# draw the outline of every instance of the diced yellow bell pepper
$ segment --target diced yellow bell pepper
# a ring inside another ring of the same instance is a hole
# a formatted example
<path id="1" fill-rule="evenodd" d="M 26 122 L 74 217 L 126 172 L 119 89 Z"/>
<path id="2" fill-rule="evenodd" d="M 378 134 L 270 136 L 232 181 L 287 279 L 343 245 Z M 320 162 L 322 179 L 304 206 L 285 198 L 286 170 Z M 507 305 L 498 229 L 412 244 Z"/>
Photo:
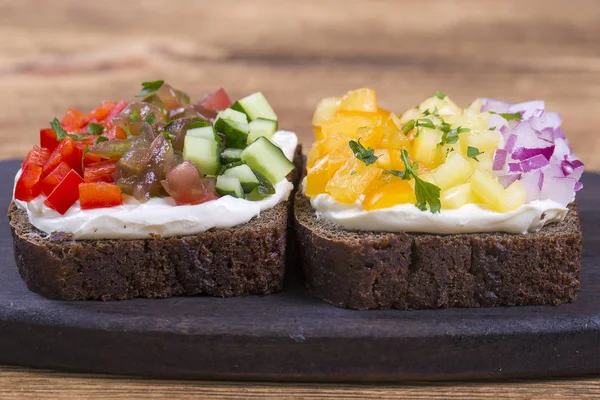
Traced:
<path id="1" fill-rule="evenodd" d="M 365 198 L 363 202 L 363 207 L 368 211 L 372 210 L 392 207 L 401 204 L 414 204 L 416 200 L 415 194 L 413 189 L 409 184 L 407 180 L 399 180 L 388 184 L 387 184 L 369 193 Z"/>
<path id="2" fill-rule="evenodd" d="M 313 126 L 320 126 L 324 123 L 333 118 L 339 109 L 341 104 L 341 98 L 337 97 L 328 97 L 322 99 L 318 104 L 313 115 L 313 119 L 312 122 Z"/>
<path id="3" fill-rule="evenodd" d="M 321 127 L 322 136 L 325 137 L 340 133 L 345 134 L 353 138 L 358 137 L 358 129 L 362 127 L 373 127 L 379 125 L 381 122 L 381 116 L 377 114 L 373 114 L 373 116 L 367 117 L 362 117 L 346 116 L 337 114 L 334 118 L 326 122 Z"/>
<path id="4" fill-rule="evenodd" d="M 342 203 L 353 203 L 362 195 L 370 184 L 374 180 L 382 174 L 383 170 L 375 166 L 374 164 L 367 166 L 361 161 L 355 157 L 351 157 L 341 168 L 337 170 L 326 186 L 326 191 L 336 200 Z"/>
<path id="5" fill-rule="evenodd" d="M 479 170 L 475 170 L 469 181 L 471 185 L 472 192 L 475 197 L 475 201 L 488 207 L 494 209 L 499 198 L 504 195 L 504 187 L 497 181 L 497 177 L 492 173 Z"/>
<path id="6" fill-rule="evenodd" d="M 509 187 L 505 189 L 503 195 L 496 200 L 495 209 L 500 212 L 507 212 L 512 211 L 520 207 L 525 204 L 526 196 L 526 191 L 520 180 L 516 180 L 518 181 L 513 182 Z"/>
<path id="7" fill-rule="evenodd" d="M 437 166 L 443 157 L 441 151 L 441 147 L 437 145 L 441 142 L 442 134 L 440 130 L 421 127 L 418 134 L 414 139 L 411 153 L 415 161 L 416 161 L 431 169 Z"/>
<path id="8" fill-rule="evenodd" d="M 377 98 L 375 90 L 364 88 L 353 90 L 348 92 L 342 99 L 340 108 L 344 110 L 361 111 L 377 113 L 378 109 Z"/>
<path id="9" fill-rule="evenodd" d="M 456 209 L 461 207 L 465 204 L 472 202 L 473 200 L 471 192 L 471 183 L 465 183 L 441 191 L 440 196 L 440 200 L 442 209 Z"/>
<path id="10" fill-rule="evenodd" d="M 315 162 L 314 166 L 307 170 L 306 183 L 306 194 L 309 196 L 315 196 L 322 193 L 325 193 L 325 188 L 331 177 L 329 166 L 329 154 L 326 154 Z"/>
<path id="11" fill-rule="evenodd" d="M 437 185 L 443 190 L 450 188 L 450 187 L 465 183 L 473 173 L 474 170 L 468 160 L 461 154 L 457 152 L 453 152 L 448 155 L 446 162 L 437 167 L 432 173 L 434 174 Z"/>

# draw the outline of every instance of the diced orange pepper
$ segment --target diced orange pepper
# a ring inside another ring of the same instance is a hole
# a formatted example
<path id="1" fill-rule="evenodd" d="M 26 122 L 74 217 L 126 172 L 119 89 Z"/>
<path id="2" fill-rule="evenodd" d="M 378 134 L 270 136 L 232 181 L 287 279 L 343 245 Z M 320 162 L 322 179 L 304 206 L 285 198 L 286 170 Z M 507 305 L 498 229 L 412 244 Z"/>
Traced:
<path id="1" fill-rule="evenodd" d="M 79 196 L 80 204 L 82 209 L 87 209 L 109 207 L 117 206 L 122 204 L 122 197 L 121 190 L 117 185 L 103 182 L 98 182 L 94 183 L 81 183 L 79 186 Z"/>
<path id="2" fill-rule="evenodd" d="M 313 167 L 307 170 L 306 187 L 306 194 L 309 196 L 315 196 L 322 193 L 325 193 L 325 188 L 331 177 L 331 173 L 329 167 L 329 154 L 327 154 L 322 157 L 318 159 L 315 163 Z"/>
<path id="3" fill-rule="evenodd" d="M 363 202 L 363 206 L 367 211 L 378 209 L 387 208 L 401 204 L 414 204 L 416 200 L 415 194 L 413 189 L 409 184 L 407 180 L 397 180 L 399 181 L 392 182 L 374 190 L 366 196 Z"/>

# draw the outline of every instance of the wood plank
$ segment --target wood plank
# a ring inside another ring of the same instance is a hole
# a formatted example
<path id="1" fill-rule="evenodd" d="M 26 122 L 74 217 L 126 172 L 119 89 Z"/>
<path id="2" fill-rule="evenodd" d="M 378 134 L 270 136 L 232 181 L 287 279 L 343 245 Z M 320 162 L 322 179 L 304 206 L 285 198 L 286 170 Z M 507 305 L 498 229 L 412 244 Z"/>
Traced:
<path id="1" fill-rule="evenodd" d="M 429 398 L 444 399 L 551 399 L 597 399 L 600 395 L 600 381 L 596 378 L 526 381 L 451 383 L 417 383 L 401 385 L 377 385 L 323 384 L 319 385 L 309 384 L 225 382 L 172 381 L 136 379 L 103 375 L 75 374 L 44 370 L 33 370 L 16 367 L 0 367 L 0 399 L 51 399 L 55 398 L 70 399 L 150 399 L 167 398 L 190 399 L 294 399 L 313 400 L 336 399 L 425 399 Z"/>

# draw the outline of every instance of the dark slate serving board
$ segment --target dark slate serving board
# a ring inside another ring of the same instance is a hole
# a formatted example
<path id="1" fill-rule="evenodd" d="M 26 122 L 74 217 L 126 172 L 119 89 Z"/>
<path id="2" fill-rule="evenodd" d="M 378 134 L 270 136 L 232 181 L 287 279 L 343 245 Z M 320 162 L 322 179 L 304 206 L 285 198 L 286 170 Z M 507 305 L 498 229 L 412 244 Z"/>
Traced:
<path id="1" fill-rule="evenodd" d="M 584 250 L 581 291 L 576 302 L 558 307 L 548 306 L 481 309 L 459 309 L 416 311 L 354 311 L 336 308 L 311 297 L 295 273 L 290 273 L 283 292 L 265 297 L 254 296 L 238 298 L 182 297 L 160 300 L 139 299 L 116 302 L 64 302 L 48 300 L 28 290 L 19 276 L 13 260 L 10 230 L 6 219 L 2 219 L 0 231 L 0 363 L 78 371 L 174 378 L 311 381 L 385 381 L 564 376 L 600 373 L 600 214 L 597 201 L 600 194 L 600 175 L 586 174 L 583 180 L 586 187 L 578 196 L 584 233 Z M 0 208 L 6 211 L 11 197 L 12 180 L 19 162 L 0 162 Z"/>

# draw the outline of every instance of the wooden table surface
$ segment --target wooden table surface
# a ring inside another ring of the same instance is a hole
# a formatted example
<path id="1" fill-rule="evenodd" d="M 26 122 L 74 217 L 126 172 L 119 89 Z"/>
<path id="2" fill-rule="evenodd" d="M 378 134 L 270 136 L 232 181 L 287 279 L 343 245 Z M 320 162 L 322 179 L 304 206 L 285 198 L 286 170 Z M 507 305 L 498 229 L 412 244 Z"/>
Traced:
<path id="1" fill-rule="evenodd" d="M 17 0 L 0 3 L 0 158 L 21 158 L 38 139 L 38 130 L 71 106 L 88 110 L 104 99 L 129 99 L 145 80 L 163 79 L 195 97 L 223 85 L 235 98 L 258 90 L 265 92 L 279 115 L 282 127 L 298 132 L 305 146 L 311 143 L 310 119 L 317 100 L 363 86 L 376 88 L 382 105 L 399 113 L 440 89 L 463 106 L 480 95 L 515 101 L 545 99 L 548 108 L 560 112 L 573 147 L 589 170 L 600 170 L 600 136 L 596 132 L 600 124 L 600 5 L 597 0 L 461 0 L 447 1 L 395 0 L 213 1 L 146 1 Z M 387 386 L 263 384 L 208 382 L 174 382 L 70 374 L 0 366 L 0 398 L 154 398 L 174 396 L 180 398 L 396 398 L 600 398 L 600 378 L 543 381 Z"/>

